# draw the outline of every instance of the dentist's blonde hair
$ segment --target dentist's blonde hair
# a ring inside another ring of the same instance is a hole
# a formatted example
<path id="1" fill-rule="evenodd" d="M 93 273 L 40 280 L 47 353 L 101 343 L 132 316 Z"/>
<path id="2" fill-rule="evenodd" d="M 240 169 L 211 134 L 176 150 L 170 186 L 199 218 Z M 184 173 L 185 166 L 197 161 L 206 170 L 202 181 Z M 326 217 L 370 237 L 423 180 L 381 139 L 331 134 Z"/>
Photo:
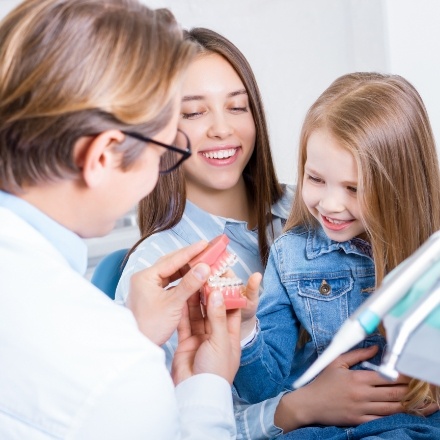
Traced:
<path id="1" fill-rule="evenodd" d="M 435 143 L 427 112 L 420 96 L 416 90 L 407 80 L 397 75 L 384 75 L 376 73 L 353 73 L 338 78 L 326 89 L 308 111 L 301 131 L 298 164 L 298 176 L 295 200 L 285 230 L 298 225 L 307 225 L 312 228 L 317 226 L 317 221 L 309 212 L 302 199 L 304 168 L 307 157 L 307 142 L 312 132 L 319 129 L 327 130 L 339 144 L 354 156 L 358 169 L 358 196 L 363 224 L 372 247 L 375 266 L 376 286 L 380 285 L 385 275 L 416 251 L 433 233 L 440 229 L 440 175 Z M 428 384 L 412 379 L 409 392 L 402 403 L 407 411 L 417 413 L 424 403 L 434 397 L 439 402 L 439 389 L 432 391 Z"/>
<path id="2" fill-rule="evenodd" d="M 11 192 L 18 191 L 25 185 L 32 185 L 49 180 L 75 177 L 79 171 L 72 158 L 72 150 L 77 138 L 96 134 L 108 129 L 134 129 L 148 136 L 153 136 L 169 122 L 182 72 L 187 66 L 195 53 L 191 43 L 183 40 L 182 32 L 171 13 L 167 9 L 152 10 L 135 0 L 27 0 L 14 9 L 0 25 L 0 187 Z M 127 139 L 117 147 L 124 152 L 122 167 L 127 168 L 145 148 L 145 143 Z"/>

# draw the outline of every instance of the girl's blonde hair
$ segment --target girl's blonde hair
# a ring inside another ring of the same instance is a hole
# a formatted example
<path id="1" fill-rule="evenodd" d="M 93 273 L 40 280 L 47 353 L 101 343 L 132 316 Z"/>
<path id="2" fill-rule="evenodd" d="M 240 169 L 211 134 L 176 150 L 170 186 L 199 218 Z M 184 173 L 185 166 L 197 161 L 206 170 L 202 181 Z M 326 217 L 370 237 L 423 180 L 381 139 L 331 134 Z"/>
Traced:
<path id="1" fill-rule="evenodd" d="M 376 277 L 376 287 L 380 285 L 385 275 L 416 251 L 434 232 L 440 229 L 440 175 L 435 143 L 428 116 L 422 100 L 415 88 L 405 79 L 396 75 L 384 75 L 376 73 L 353 73 L 338 78 L 326 89 L 308 111 L 301 131 L 298 164 L 298 178 L 295 199 L 285 230 L 301 225 L 314 227 L 318 224 L 303 202 L 302 191 L 305 164 L 307 157 L 307 141 L 312 132 L 318 129 L 325 129 L 336 139 L 340 146 L 352 153 L 358 167 L 358 197 L 364 226 L 373 251 Z M 410 384 L 410 391 L 402 403 L 408 412 L 416 413 L 423 404 L 433 398 L 439 401 L 439 389 L 414 379 Z"/>
<path id="2" fill-rule="evenodd" d="M 277 178 L 270 147 L 269 137 L 262 100 L 256 80 L 250 65 L 239 49 L 229 40 L 212 30 L 204 28 L 194 28 L 184 33 L 186 40 L 194 43 L 199 57 L 214 54 L 220 55 L 232 66 L 243 83 L 248 95 L 250 109 L 254 120 L 256 131 L 256 139 L 253 153 L 243 172 L 248 197 L 255 209 L 257 221 L 259 250 L 262 263 L 266 265 L 269 249 L 269 239 L 266 227 L 271 224 L 270 212 L 271 206 L 282 197 L 282 188 Z M 138 212 L 138 222 L 142 238 L 136 243 L 131 252 L 144 240 L 154 233 L 170 229 L 181 220 L 186 205 L 185 176 L 181 167 L 170 174 L 161 176 L 154 190 L 139 203 Z"/>
<path id="3" fill-rule="evenodd" d="M 183 40 L 182 32 L 171 13 L 167 9 L 152 10 L 134 0 L 27 0 L 14 9 L 0 25 L 0 187 L 11 192 L 19 191 L 23 186 L 60 178 L 74 178 L 79 171 L 72 158 L 72 148 L 80 136 L 94 135 L 111 128 L 136 130 L 151 137 L 169 123 L 172 108 L 182 72 L 192 59 L 195 50 L 190 43 Z M 124 153 L 121 167 L 128 168 L 146 145 L 133 140 L 126 140 L 117 148 Z"/>

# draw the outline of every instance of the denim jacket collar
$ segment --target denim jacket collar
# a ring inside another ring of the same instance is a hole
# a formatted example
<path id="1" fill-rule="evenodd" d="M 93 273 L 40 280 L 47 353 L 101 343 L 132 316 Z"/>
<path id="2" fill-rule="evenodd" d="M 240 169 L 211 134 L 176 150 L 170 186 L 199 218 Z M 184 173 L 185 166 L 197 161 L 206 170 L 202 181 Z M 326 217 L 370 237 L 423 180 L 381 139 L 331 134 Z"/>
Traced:
<path id="1" fill-rule="evenodd" d="M 321 226 L 316 228 L 311 228 L 307 230 L 308 238 L 307 236 L 306 253 L 308 259 L 313 259 L 318 257 L 321 255 L 341 249 L 347 254 L 352 253 L 368 257 L 372 259 L 372 251 L 370 243 L 357 237 L 343 242 L 338 242 L 330 239 L 325 233 Z"/>

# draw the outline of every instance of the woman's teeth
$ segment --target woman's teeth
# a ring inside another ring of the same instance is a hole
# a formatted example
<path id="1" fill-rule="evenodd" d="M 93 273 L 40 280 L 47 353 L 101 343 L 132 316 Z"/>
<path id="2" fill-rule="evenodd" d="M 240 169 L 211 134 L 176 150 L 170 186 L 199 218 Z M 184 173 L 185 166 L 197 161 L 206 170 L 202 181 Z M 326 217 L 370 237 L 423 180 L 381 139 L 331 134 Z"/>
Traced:
<path id="1" fill-rule="evenodd" d="M 220 150 L 209 152 L 202 152 L 202 155 L 207 158 L 212 159 L 224 159 L 228 158 L 232 156 L 236 153 L 237 149 L 233 148 L 234 149 Z"/>

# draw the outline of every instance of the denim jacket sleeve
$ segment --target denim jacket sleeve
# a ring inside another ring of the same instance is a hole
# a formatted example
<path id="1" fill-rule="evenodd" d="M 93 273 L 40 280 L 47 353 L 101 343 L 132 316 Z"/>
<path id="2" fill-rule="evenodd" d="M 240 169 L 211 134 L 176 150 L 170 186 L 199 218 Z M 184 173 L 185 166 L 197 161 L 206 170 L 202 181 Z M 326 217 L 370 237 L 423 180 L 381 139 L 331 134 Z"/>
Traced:
<path id="1" fill-rule="evenodd" d="M 241 397 L 252 403 L 264 400 L 275 396 L 280 392 L 286 390 L 283 384 L 290 373 L 299 330 L 299 322 L 294 312 L 288 295 L 280 278 L 278 269 L 279 261 L 279 255 L 275 245 L 272 245 L 263 281 L 264 287 L 264 292 L 261 297 L 257 315 L 259 322 L 255 338 L 242 351 L 240 367 L 234 381 L 234 386 Z"/>

